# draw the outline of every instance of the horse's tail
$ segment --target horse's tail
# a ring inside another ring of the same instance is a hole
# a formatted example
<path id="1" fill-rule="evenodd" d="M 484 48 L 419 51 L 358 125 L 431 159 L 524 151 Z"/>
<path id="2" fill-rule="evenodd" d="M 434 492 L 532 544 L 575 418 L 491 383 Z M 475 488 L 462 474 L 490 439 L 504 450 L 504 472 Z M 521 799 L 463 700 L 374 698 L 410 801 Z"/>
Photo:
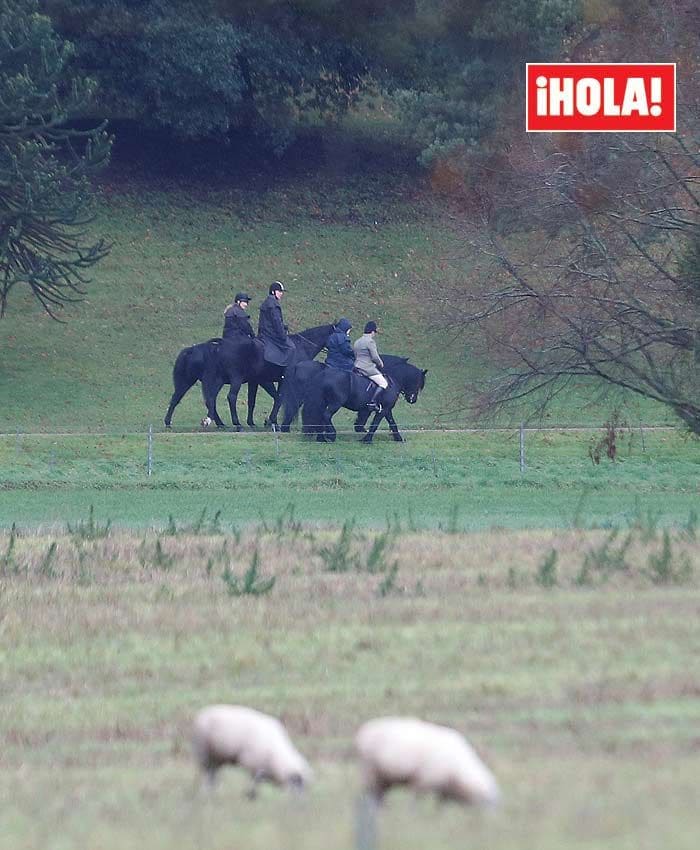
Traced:
<path id="1" fill-rule="evenodd" d="M 190 379 L 192 371 L 191 362 L 194 347 L 189 347 L 182 350 L 178 355 L 174 364 L 172 376 L 174 388 L 177 392 L 183 386 L 194 383 Z"/>
<path id="2" fill-rule="evenodd" d="M 306 388 L 302 412 L 302 432 L 305 434 L 312 434 L 317 433 L 323 430 L 323 415 L 326 408 L 323 381 L 318 380 L 309 384 Z"/>
<path id="3" fill-rule="evenodd" d="M 218 341 L 210 339 L 210 341 L 185 348 L 177 356 L 173 369 L 173 384 L 176 391 L 189 387 L 202 378 L 208 358 L 213 354 L 218 345 Z"/>

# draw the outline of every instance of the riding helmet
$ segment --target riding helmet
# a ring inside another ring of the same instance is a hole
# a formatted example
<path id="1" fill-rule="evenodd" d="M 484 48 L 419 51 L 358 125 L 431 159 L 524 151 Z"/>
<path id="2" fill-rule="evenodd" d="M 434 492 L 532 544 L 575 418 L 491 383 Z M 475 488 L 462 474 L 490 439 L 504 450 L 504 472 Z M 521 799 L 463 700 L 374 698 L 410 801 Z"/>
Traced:
<path id="1" fill-rule="evenodd" d="M 273 293 L 278 291 L 285 292 L 286 290 L 282 282 L 278 281 L 274 281 L 269 288 L 269 294 L 273 294 Z"/>
<path id="2" fill-rule="evenodd" d="M 376 322 L 372 321 L 368 321 L 363 329 L 365 334 L 377 331 L 377 326 Z"/>
<path id="3" fill-rule="evenodd" d="M 246 293 L 237 293 L 235 297 L 235 302 L 239 302 L 244 301 L 249 302 L 251 301 L 251 297 Z"/>

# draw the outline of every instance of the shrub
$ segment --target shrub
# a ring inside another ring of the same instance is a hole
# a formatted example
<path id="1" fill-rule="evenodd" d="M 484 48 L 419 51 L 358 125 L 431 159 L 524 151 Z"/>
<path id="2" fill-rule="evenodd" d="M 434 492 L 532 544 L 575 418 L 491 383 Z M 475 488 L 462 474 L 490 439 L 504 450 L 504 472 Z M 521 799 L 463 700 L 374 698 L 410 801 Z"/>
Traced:
<path id="1" fill-rule="evenodd" d="M 557 583 L 557 571 L 556 566 L 558 558 L 558 552 L 554 547 L 540 564 L 535 575 L 535 582 L 542 587 L 547 588 L 554 587 Z"/>
<path id="2" fill-rule="evenodd" d="M 228 563 L 222 573 L 222 579 L 230 596 L 252 595 L 257 596 L 269 593 L 275 585 L 276 576 L 264 579 L 260 577 L 258 569 L 260 557 L 256 547 L 249 567 L 241 581 L 232 571 Z"/>
<path id="3" fill-rule="evenodd" d="M 675 558 L 673 553 L 669 530 L 664 530 L 661 550 L 658 554 L 650 553 L 648 560 L 648 574 L 654 584 L 678 584 L 686 582 L 692 576 L 693 568 L 688 556 L 684 553 Z"/>
<path id="4" fill-rule="evenodd" d="M 94 540 L 107 537 L 110 531 L 112 522 L 109 518 L 105 524 L 101 526 L 95 519 L 94 512 L 94 505 L 90 504 L 88 519 L 79 521 L 74 527 L 70 523 L 66 523 L 67 533 L 73 537 L 84 540 Z"/>

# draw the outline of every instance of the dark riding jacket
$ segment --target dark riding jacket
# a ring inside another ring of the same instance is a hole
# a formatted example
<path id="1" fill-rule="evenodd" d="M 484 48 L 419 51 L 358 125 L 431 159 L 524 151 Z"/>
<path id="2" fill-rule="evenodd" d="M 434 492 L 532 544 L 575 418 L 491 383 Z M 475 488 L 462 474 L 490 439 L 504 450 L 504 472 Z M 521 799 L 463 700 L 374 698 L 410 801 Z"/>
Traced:
<path id="1" fill-rule="evenodd" d="M 254 338 L 255 334 L 251 324 L 251 316 L 235 302 L 227 307 L 224 313 L 224 322 L 223 337 L 227 339 L 237 337 Z"/>
<path id="2" fill-rule="evenodd" d="M 348 320 L 343 318 L 339 320 L 328 340 L 327 345 L 327 350 L 326 365 L 346 371 L 352 371 L 355 360 L 355 356 L 352 344 L 347 334 L 351 326 Z"/>
<path id="3" fill-rule="evenodd" d="M 270 294 L 261 304 L 259 316 L 258 335 L 265 344 L 265 359 L 274 364 L 282 366 L 289 365 L 295 349 L 293 342 L 288 339 L 287 330 L 283 320 L 281 305 L 274 295 Z"/>

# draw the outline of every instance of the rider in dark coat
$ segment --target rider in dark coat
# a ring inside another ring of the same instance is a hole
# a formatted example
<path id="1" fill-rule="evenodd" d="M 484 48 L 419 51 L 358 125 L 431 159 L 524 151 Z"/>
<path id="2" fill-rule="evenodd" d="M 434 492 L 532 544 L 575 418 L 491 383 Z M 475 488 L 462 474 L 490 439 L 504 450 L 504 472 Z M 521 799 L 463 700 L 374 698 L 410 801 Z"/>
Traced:
<path id="1" fill-rule="evenodd" d="M 268 297 L 262 302 L 259 315 L 258 336 L 264 342 L 265 348 L 264 359 L 270 363 L 283 367 L 288 366 L 293 360 L 295 349 L 293 342 L 289 339 L 286 325 L 284 324 L 280 302 L 285 291 L 284 285 L 280 281 L 276 281 L 271 284 Z"/>
<path id="2" fill-rule="evenodd" d="M 227 307 L 224 313 L 224 321 L 223 338 L 228 339 L 241 339 L 254 338 L 255 334 L 251 324 L 251 318 L 246 311 L 251 297 L 245 293 L 238 293 L 235 297 L 234 302 Z"/>
<path id="3" fill-rule="evenodd" d="M 329 338 L 327 344 L 327 350 L 326 365 L 346 371 L 352 371 L 354 365 L 355 357 L 352 344 L 349 338 L 349 332 L 353 326 L 347 318 L 340 318 L 334 327 L 333 332 Z"/>

